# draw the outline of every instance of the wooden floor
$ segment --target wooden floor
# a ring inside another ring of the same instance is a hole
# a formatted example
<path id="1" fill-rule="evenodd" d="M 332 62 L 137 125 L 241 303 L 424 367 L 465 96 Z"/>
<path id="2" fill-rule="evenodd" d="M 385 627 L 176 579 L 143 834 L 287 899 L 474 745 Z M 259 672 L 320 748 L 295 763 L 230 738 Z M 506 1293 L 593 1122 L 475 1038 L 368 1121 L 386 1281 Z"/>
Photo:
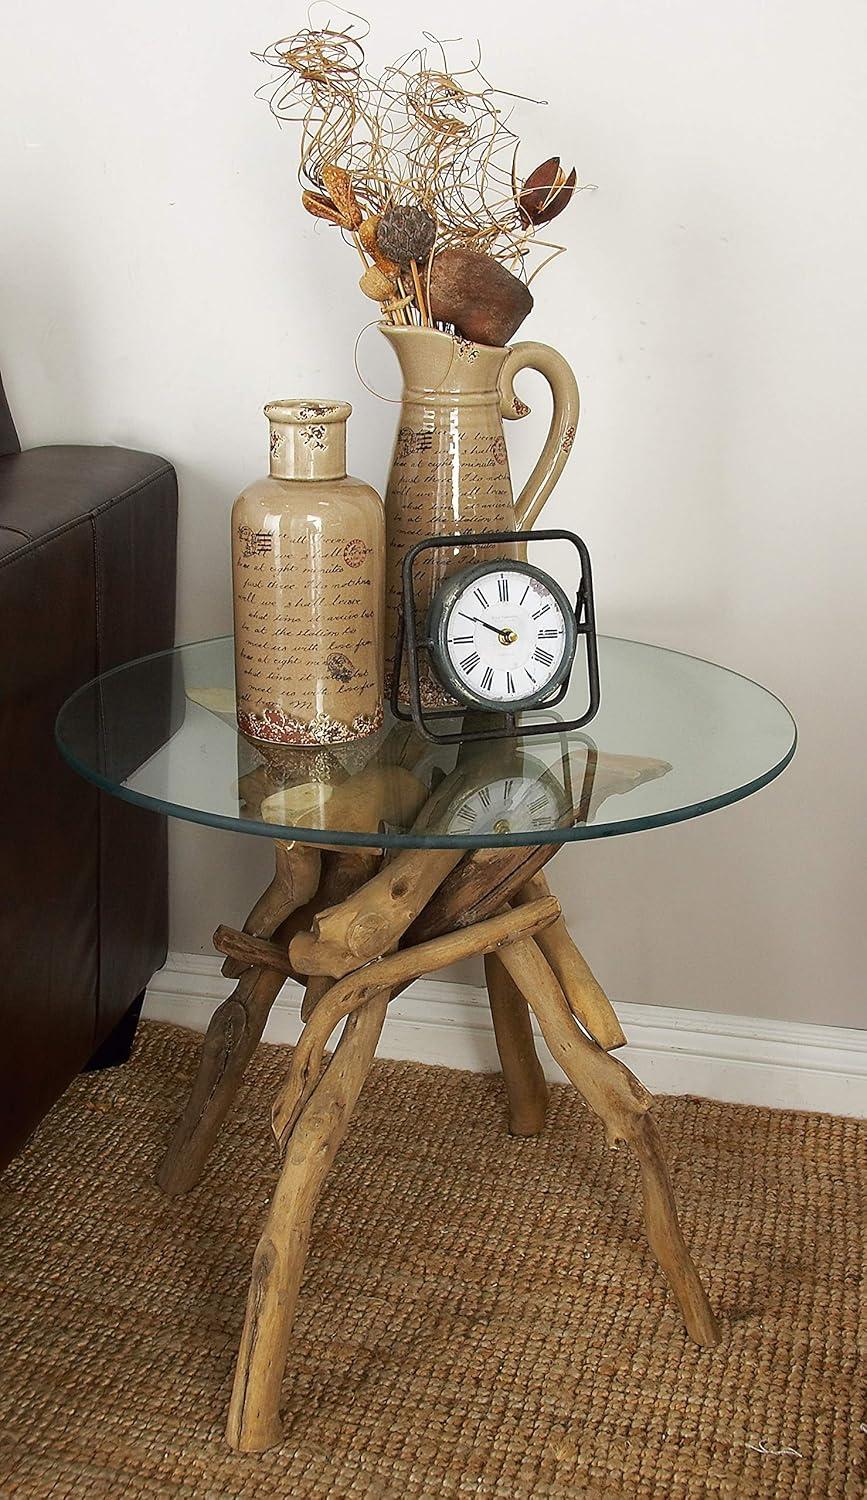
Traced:
<path id="1" fill-rule="evenodd" d="M 578 1496 L 693 1500 L 694 1496 L 856 1498 L 866 1493 L 865 1273 L 867 1257 L 867 1124 L 682 1098 L 658 1102 L 684 1226 L 725 1331 L 720 1347 L 703 1351 L 689 1340 L 646 1246 L 629 1158 L 605 1150 L 601 1127 L 569 1089 L 555 1087 L 546 1133 L 536 1141 L 508 1137 L 501 1084 L 496 1078 L 394 1062 L 377 1063 L 320 1203 L 283 1394 L 286 1443 L 255 1458 L 229 1452 L 223 1434 L 251 1259 L 278 1166 L 267 1115 L 287 1060 L 282 1049 L 262 1047 L 203 1184 L 186 1198 L 165 1199 L 151 1176 L 197 1060 L 201 1037 L 149 1023 L 129 1068 L 80 1079 L 0 1183 L 0 1496 L 86 1500 L 301 1496 L 420 1500 L 444 1496 L 531 1500 Z"/>

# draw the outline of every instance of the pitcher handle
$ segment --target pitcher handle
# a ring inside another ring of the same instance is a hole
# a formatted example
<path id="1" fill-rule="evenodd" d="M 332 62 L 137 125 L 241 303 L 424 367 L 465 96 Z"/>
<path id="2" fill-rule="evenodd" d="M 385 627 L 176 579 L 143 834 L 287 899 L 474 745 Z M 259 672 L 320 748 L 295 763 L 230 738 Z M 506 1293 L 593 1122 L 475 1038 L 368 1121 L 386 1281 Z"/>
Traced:
<path id="1" fill-rule="evenodd" d="M 580 406 L 578 386 L 573 371 L 565 359 L 553 348 L 540 343 L 529 341 L 512 345 L 499 375 L 500 413 L 506 419 L 521 419 L 531 410 L 514 392 L 514 378 L 522 369 L 529 368 L 541 372 L 551 388 L 553 403 L 551 423 L 543 448 L 530 476 L 514 503 L 518 530 L 528 530 L 533 526 L 560 475 L 572 448 L 578 423 Z"/>

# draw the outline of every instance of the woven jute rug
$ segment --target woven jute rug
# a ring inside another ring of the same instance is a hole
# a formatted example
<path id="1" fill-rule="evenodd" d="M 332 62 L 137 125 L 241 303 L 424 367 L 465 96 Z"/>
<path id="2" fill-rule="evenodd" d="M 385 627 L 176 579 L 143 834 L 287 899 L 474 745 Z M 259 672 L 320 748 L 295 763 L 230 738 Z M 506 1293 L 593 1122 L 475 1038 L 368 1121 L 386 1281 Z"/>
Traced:
<path id="1" fill-rule="evenodd" d="M 658 1104 L 686 1232 L 726 1331 L 720 1348 L 703 1352 L 689 1341 L 642 1238 L 636 1176 L 626 1156 L 605 1150 L 601 1129 L 569 1088 L 554 1088 L 549 1125 L 536 1141 L 508 1137 L 499 1079 L 391 1061 L 376 1064 L 318 1210 L 283 1396 L 285 1444 L 263 1455 L 243 1458 L 224 1447 L 223 1430 L 253 1251 L 279 1162 L 267 1124 L 270 1099 L 286 1065 L 285 1050 L 261 1048 L 205 1180 L 185 1199 L 166 1200 L 151 1183 L 154 1167 L 197 1060 L 198 1035 L 145 1024 L 132 1063 L 120 1071 L 80 1078 L 0 1182 L 0 1495 L 88 1500 L 134 1497 L 485 1497 L 862 1497 L 865 1492 L 864 1310 L 866 1126 L 853 1121 L 677 1098 Z"/>

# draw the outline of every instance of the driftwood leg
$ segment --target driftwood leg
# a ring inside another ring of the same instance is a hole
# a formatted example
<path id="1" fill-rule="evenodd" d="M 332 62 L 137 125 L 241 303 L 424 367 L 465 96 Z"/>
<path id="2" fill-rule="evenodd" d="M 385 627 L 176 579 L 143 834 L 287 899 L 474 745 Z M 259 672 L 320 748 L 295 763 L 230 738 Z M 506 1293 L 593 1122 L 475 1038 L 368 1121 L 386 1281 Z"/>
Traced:
<path id="1" fill-rule="evenodd" d="M 349 1015 L 331 1062 L 305 1104 L 291 1136 L 284 1165 L 255 1258 L 227 1428 L 229 1445 L 244 1451 L 257 1451 L 280 1441 L 279 1396 L 314 1205 L 341 1140 L 376 1048 L 392 990 L 388 988 L 370 992 L 366 1003 Z M 312 934 L 297 933 L 293 941 L 293 967 L 320 980 L 346 975 L 368 960 L 389 952 L 461 855 L 459 851 L 407 851 L 354 892 L 314 918 Z M 332 985 L 319 983 L 315 989 L 312 1022 Z"/>
<path id="2" fill-rule="evenodd" d="M 274 840 L 275 874 L 269 886 L 256 902 L 244 924 L 244 932 L 258 938 L 270 938 L 289 915 L 309 901 L 315 894 L 320 878 L 320 854 L 317 848 L 281 840 Z M 231 956 L 227 956 L 222 966 L 223 976 L 237 978 L 244 972 L 246 964 Z"/>
<path id="3" fill-rule="evenodd" d="M 386 993 L 390 996 L 419 977 L 481 953 L 490 953 L 545 928 L 557 919 L 561 908 L 555 898 L 551 897 L 503 913 L 468 928 L 446 934 L 373 961 L 333 984 L 320 1002 L 294 1050 L 287 1080 L 278 1094 L 272 1112 L 272 1124 L 277 1139 L 283 1144 L 316 1084 L 328 1040 L 338 1024 L 346 1015 Z"/>
<path id="4" fill-rule="evenodd" d="M 191 1095 L 174 1131 L 156 1175 L 157 1184 L 170 1196 L 185 1193 L 198 1181 L 223 1120 L 231 1107 L 245 1070 L 261 1038 L 269 1013 L 286 978 L 285 971 L 264 967 L 244 968 L 233 993 L 215 1012 L 208 1027 Z M 319 874 L 319 852 L 299 845 L 277 844 L 278 868 L 282 863 L 284 890 L 291 888 L 299 905 L 307 901 L 315 890 Z"/>
<path id="5" fill-rule="evenodd" d="M 469 853 L 444 878 L 408 931 L 407 941 L 420 942 L 432 936 L 480 921 L 502 910 L 535 873 L 557 853 L 557 845 L 482 849 Z"/>
<path id="6" fill-rule="evenodd" d="M 509 1106 L 509 1129 L 514 1136 L 534 1136 L 543 1129 L 547 1112 L 548 1088 L 536 1051 L 527 1002 L 496 954 L 488 953 L 484 958 L 485 976 L 496 1040 Z"/>
<path id="7" fill-rule="evenodd" d="M 624 1140 L 636 1153 L 641 1173 L 644 1214 L 648 1240 L 679 1304 L 689 1335 L 698 1343 L 709 1347 L 719 1342 L 720 1331 L 679 1226 L 670 1180 L 657 1128 L 648 1113 L 653 1097 L 622 1063 L 585 1036 L 574 1020 L 555 974 L 534 941 L 521 941 L 500 950 L 500 958 L 536 1014 L 545 1040 L 571 1082 L 604 1123 L 609 1146 Z"/>
<path id="8" fill-rule="evenodd" d="M 560 983 L 572 1012 L 598 1044 L 609 1051 L 626 1044 L 626 1038 L 611 1004 L 570 935 L 563 916 L 539 937 L 539 945 Z M 539 900 L 551 893 L 545 875 L 540 871 L 531 877 L 515 896 L 516 904 Z"/>
<path id="9" fill-rule="evenodd" d="M 279 1140 L 288 1139 L 286 1158 L 254 1260 L 245 1324 L 240 1348 L 227 1429 L 229 1445 L 244 1451 L 259 1451 L 280 1441 L 279 1397 L 315 1204 L 370 1066 L 394 986 L 485 948 L 497 948 L 553 922 L 559 914 L 559 904 L 552 898 L 503 914 L 466 931 L 441 936 L 420 947 L 378 959 L 333 985 L 317 1007 L 295 1052 L 289 1079 L 274 1107 L 274 1128 Z M 317 1083 L 325 1045 L 334 1027 L 345 1015 L 345 1029 L 328 1067 Z"/>
<path id="10" fill-rule="evenodd" d="M 227 1440 L 232 1448 L 246 1452 L 260 1451 L 278 1443 L 283 1435 L 279 1415 L 280 1393 L 315 1204 L 343 1136 L 373 1058 L 386 1013 L 388 994 L 350 1015 L 332 1061 L 295 1127 L 254 1260 L 245 1320 L 228 1417 Z"/>
<path id="11" fill-rule="evenodd" d="M 316 900 L 319 913 L 343 902 L 361 888 L 374 874 L 381 861 L 380 851 L 361 849 L 345 849 L 325 855 L 324 869 Z M 333 982 L 332 977 L 325 975 L 308 976 L 301 1008 L 301 1019 L 306 1022 L 321 998 Z"/>
<path id="12" fill-rule="evenodd" d="M 197 1183 L 220 1128 L 234 1100 L 247 1065 L 261 1038 L 269 1013 L 285 981 L 286 974 L 274 969 L 250 968 L 243 973 L 233 994 L 214 1012 L 202 1047 L 197 1074 L 186 1106 L 176 1125 L 165 1154 L 156 1174 L 157 1185 L 166 1193 L 174 1196 L 186 1192 Z"/>
<path id="13" fill-rule="evenodd" d="M 290 956 L 294 967 L 302 973 L 340 977 L 368 961 L 385 953 L 418 916 L 440 884 L 463 857 L 463 850 L 418 849 L 402 851 L 354 894 L 332 908 L 322 911 L 313 923 L 311 931 L 297 934 L 291 943 Z"/>

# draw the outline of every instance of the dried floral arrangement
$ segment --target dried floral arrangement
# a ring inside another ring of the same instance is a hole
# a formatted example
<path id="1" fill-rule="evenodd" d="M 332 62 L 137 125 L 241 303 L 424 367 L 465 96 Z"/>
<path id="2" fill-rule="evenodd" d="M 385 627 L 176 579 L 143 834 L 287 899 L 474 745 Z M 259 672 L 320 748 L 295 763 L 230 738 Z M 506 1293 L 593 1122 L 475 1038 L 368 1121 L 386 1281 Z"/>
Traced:
<path id="1" fill-rule="evenodd" d="M 300 123 L 300 177 L 303 205 L 310 214 L 338 227 L 355 247 L 364 267 L 359 285 L 390 323 L 434 327 L 483 344 L 507 344 L 534 305 L 529 283 L 564 248 L 542 240 L 537 232 L 562 212 L 578 189 L 576 170 L 566 173 L 555 155 L 520 180 L 517 165 L 520 141 L 508 123 L 516 97 L 493 87 L 482 73 L 480 52 L 468 66 L 451 71 L 444 45 L 434 38 L 374 75 L 367 67 L 363 43 L 369 33 L 366 24 L 350 14 L 343 25 L 310 26 L 269 46 L 259 59 L 278 71 L 259 91 L 278 120 Z M 531 257 L 541 247 L 548 255 L 531 270 Z"/>

